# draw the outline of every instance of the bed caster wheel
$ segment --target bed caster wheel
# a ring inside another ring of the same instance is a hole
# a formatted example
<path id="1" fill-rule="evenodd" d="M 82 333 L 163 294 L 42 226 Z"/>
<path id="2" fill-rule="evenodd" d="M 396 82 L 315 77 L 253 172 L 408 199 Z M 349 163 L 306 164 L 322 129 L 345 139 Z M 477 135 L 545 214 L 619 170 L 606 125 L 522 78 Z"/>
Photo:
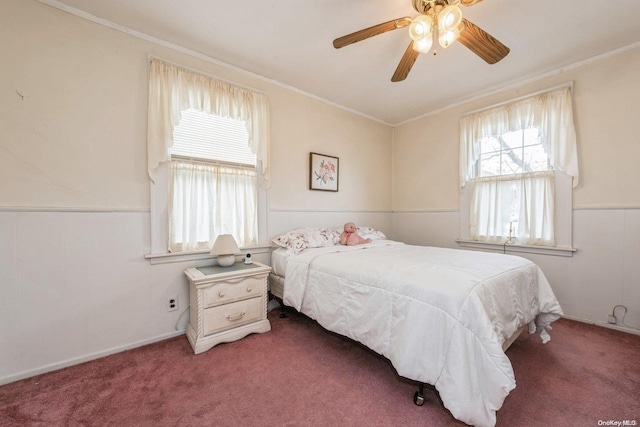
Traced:
<path id="1" fill-rule="evenodd" d="M 417 391 L 414 395 L 414 404 L 418 406 L 422 406 L 424 403 L 425 402 L 424 395 Z"/>

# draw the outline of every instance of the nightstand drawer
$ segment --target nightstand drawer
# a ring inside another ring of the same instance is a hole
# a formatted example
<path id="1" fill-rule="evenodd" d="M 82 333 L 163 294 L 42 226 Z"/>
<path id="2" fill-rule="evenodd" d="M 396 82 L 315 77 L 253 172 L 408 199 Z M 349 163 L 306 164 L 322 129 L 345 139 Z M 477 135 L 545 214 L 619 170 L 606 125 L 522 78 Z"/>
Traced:
<path id="1" fill-rule="evenodd" d="M 263 298 L 252 298 L 252 299 L 240 301 L 233 303 L 206 309 L 203 314 L 203 334 L 207 335 L 227 329 L 233 328 L 238 326 L 256 321 L 262 319 L 263 309 Z"/>
<path id="2" fill-rule="evenodd" d="M 203 291 L 204 307 L 210 307 L 238 300 L 255 297 L 261 295 L 263 291 L 266 275 L 259 277 L 252 276 L 228 279 L 210 288 Z"/>

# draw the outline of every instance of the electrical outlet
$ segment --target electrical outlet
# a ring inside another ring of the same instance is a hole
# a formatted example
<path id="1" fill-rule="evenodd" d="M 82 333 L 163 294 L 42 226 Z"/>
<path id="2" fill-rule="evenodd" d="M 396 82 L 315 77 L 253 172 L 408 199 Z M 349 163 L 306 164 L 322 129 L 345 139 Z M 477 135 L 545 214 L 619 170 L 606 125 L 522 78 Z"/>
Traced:
<path id="1" fill-rule="evenodd" d="M 169 297 L 167 301 L 167 312 L 170 312 L 175 311 L 179 309 L 179 304 L 178 297 L 177 295 L 175 296 Z"/>
<path id="2" fill-rule="evenodd" d="M 617 320 L 615 315 L 609 315 L 608 318 L 608 323 L 613 324 L 617 324 Z"/>

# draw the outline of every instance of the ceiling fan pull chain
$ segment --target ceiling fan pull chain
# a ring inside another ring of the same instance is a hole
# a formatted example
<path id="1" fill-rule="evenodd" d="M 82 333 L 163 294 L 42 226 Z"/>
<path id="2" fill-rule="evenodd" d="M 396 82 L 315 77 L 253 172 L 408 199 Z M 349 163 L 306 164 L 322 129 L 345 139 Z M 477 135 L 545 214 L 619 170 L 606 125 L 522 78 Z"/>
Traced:
<path id="1" fill-rule="evenodd" d="M 433 56 L 436 56 L 437 54 L 437 46 L 436 42 L 438 37 L 438 32 L 439 30 L 437 24 L 434 27 L 433 33 L 432 34 L 433 40 L 432 44 L 434 47 L 433 52 Z"/>

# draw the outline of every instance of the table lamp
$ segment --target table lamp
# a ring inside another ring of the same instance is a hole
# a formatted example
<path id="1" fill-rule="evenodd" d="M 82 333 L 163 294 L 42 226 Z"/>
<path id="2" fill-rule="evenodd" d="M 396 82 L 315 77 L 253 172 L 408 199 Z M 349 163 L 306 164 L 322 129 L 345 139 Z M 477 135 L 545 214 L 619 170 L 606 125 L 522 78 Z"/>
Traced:
<path id="1" fill-rule="evenodd" d="M 218 236 L 214 244 L 211 249 L 210 254 L 217 256 L 218 264 L 222 267 L 227 267 L 232 266 L 235 262 L 235 256 L 242 254 L 235 240 L 231 234 L 223 234 Z"/>

